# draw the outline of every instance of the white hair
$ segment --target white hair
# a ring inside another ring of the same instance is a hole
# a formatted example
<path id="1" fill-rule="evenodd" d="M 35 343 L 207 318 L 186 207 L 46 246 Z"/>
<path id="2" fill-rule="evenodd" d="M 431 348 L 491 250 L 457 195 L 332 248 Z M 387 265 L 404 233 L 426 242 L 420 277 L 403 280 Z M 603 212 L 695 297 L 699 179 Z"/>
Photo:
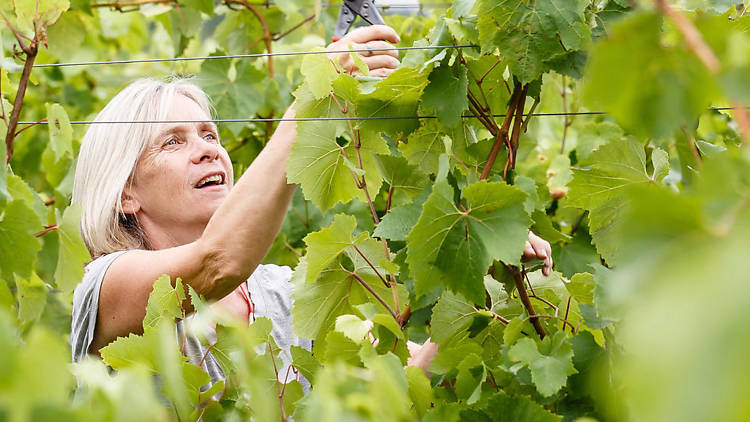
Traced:
<path id="1" fill-rule="evenodd" d="M 139 159 L 146 147 L 159 132 L 162 125 L 136 122 L 165 120 L 175 95 L 182 95 L 194 101 L 205 111 L 207 116 L 212 116 L 210 101 L 205 93 L 197 86 L 185 79 L 176 79 L 166 82 L 150 79 L 139 79 L 120 91 L 95 118 L 95 122 L 125 122 L 121 123 L 95 123 L 90 126 L 83 138 L 77 162 L 72 199 L 73 203 L 81 206 L 82 212 L 80 228 L 83 239 L 93 258 L 120 250 L 139 248 L 149 250 L 149 245 L 135 216 L 124 214 L 122 206 L 122 195 L 127 184 L 131 182 Z"/>

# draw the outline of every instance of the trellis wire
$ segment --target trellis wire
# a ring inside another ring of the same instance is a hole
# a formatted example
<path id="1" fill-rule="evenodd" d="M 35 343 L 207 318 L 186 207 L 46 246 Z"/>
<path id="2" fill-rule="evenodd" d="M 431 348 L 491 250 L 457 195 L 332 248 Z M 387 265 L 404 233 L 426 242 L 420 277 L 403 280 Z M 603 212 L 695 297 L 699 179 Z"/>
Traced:
<path id="1" fill-rule="evenodd" d="M 221 59 L 244 58 L 256 58 L 318 54 L 361 52 L 390 51 L 424 50 L 437 49 L 451 49 L 472 48 L 479 47 L 475 45 L 440 45 L 436 46 L 423 46 L 401 47 L 335 50 L 297 51 L 289 52 L 261 53 L 228 55 L 185 57 L 122 60 L 81 62 L 56 63 L 44 64 L 34 64 L 33 68 L 42 68 L 76 66 L 103 65 L 118 64 L 149 63 L 187 61 Z"/>
<path id="2" fill-rule="evenodd" d="M 70 125 L 99 124 L 171 124 L 194 123 L 247 123 L 280 122 L 288 121 L 297 122 L 320 121 L 355 121 L 378 120 L 411 120 L 434 119 L 439 118 L 436 116 L 367 116 L 335 117 L 303 118 L 263 118 L 229 119 L 189 120 L 154 120 L 132 121 L 70 121 Z M 523 113 L 524 117 L 532 116 L 535 117 L 552 117 L 592 115 L 605 115 L 609 113 L 601 111 L 588 111 L 586 112 L 550 113 Z M 707 109 L 711 111 L 725 111 L 734 109 L 737 107 L 712 107 Z M 18 124 L 48 124 L 48 121 L 19 121 Z M 462 118 L 476 118 L 476 116 L 470 115 L 463 115 Z M 493 114 L 493 117 L 505 117 L 505 114 Z"/>

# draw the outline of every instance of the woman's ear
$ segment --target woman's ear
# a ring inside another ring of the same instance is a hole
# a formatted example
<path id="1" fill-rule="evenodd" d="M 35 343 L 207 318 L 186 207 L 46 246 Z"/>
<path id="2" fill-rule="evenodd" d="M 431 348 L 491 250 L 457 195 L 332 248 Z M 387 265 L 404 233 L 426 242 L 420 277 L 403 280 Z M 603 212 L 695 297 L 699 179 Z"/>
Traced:
<path id="1" fill-rule="evenodd" d="M 124 214 L 128 214 L 135 215 L 140 210 L 140 206 L 139 202 L 136 198 L 132 193 L 129 188 L 126 187 L 121 196 L 122 211 Z"/>

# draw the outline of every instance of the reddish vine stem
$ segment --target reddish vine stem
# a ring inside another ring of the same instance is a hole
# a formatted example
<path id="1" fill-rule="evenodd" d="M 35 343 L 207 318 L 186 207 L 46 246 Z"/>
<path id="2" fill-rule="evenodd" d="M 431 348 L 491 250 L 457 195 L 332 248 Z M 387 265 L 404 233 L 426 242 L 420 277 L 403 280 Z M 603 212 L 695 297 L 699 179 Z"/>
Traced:
<path id="1" fill-rule="evenodd" d="M 29 124 L 22 128 L 17 131 L 14 136 L 17 136 L 24 131 L 34 126 L 38 125 L 47 121 L 47 119 L 45 118 L 40 120 L 39 120 L 30 124 Z"/>
<path id="2" fill-rule="evenodd" d="M 6 165 L 9 163 L 13 153 L 13 144 L 16 133 L 16 129 L 19 119 L 25 95 L 33 65 L 35 59 L 37 54 L 38 48 L 36 41 L 32 41 L 29 46 L 25 46 L 19 38 L 18 40 L 20 45 L 26 56 L 23 69 L 19 83 L 10 118 L 8 122 L 7 132 L 5 141 L 6 145 Z"/>
<path id="3" fill-rule="evenodd" d="M 397 321 L 402 328 L 406 323 L 407 323 L 410 318 L 411 314 L 411 309 L 410 304 L 407 304 L 404 309 L 399 315 Z"/>
<path id="4" fill-rule="evenodd" d="M 279 399 L 280 410 L 281 420 L 282 422 L 286 422 L 287 418 L 286 419 L 283 403 L 283 395 L 280 389 L 279 384 L 278 375 L 278 371 L 273 353 L 273 349 L 271 345 L 270 341 L 267 343 L 271 360 L 272 362 L 275 375 L 275 382 L 277 391 L 277 395 Z"/>
<path id="5" fill-rule="evenodd" d="M 386 208 L 385 212 L 388 213 L 390 210 L 392 201 L 393 189 L 393 185 L 389 185 L 389 188 L 387 196 Z"/>
<path id="6" fill-rule="evenodd" d="M 504 143 L 508 145 L 508 133 L 513 115 L 518 103 L 521 91 L 521 87 L 520 83 L 517 83 L 512 94 L 508 109 L 502 125 L 496 136 L 496 139 L 480 177 L 480 180 L 486 180 L 489 176 L 491 170 L 501 147 Z"/>
<path id="7" fill-rule="evenodd" d="M 494 318 L 503 323 L 507 325 L 508 324 L 511 322 L 506 318 L 490 310 L 490 311 L 492 314 L 493 318 Z"/>
<path id="8" fill-rule="evenodd" d="M 356 252 L 360 255 L 376 274 L 381 280 L 384 283 L 385 287 L 390 287 L 390 286 L 383 276 L 380 273 L 377 269 L 371 262 L 356 245 L 357 244 L 352 244 L 352 245 Z"/>
<path id="9" fill-rule="evenodd" d="M 563 326 L 567 324 L 573 331 L 574 327 L 569 321 L 562 319 L 559 318 L 561 317 L 551 315 L 541 314 L 535 314 L 529 316 L 529 319 L 533 319 L 532 318 L 536 319 L 540 318 L 555 319 L 561 320 L 563 322 Z"/>
<path id="10" fill-rule="evenodd" d="M 536 331 L 542 340 L 547 335 L 534 309 L 527 292 L 524 283 L 524 279 L 519 268 L 506 265 L 506 269 L 511 273 L 518 293 L 522 303 L 529 314 L 529 318 Z"/>
<path id="11" fill-rule="evenodd" d="M 569 313 L 572 296 L 569 296 L 567 302 L 566 308 L 564 316 L 564 320 L 567 321 Z M 571 332 L 575 332 L 574 331 L 571 325 Z M 565 325 L 563 322 L 563 332 L 564 330 Z"/>
<path id="12" fill-rule="evenodd" d="M 353 277 L 369 292 L 381 303 L 397 322 L 399 321 L 398 314 L 385 302 L 381 296 L 370 287 L 368 283 L 363 280 L 359 275 L 354 272 L 347 270 L 343 267 L 341 267 L 342 269 Z"/>
<path id="13" fill-rule="evenodd" d="M 41 237 L 48 233 L 58 229 L 58 226 L 56 225 L 51 225 L 44 230 L 35 234 L 34 236 L 37 238 Z"/>
<path id="14" fill-rule="evenodd" d="M 562 79 L 562 94 L 561 92 L 562 100 L 562 104 L 564 116 L 564 124 L 562 136 L 560 154 L 564 154 L 568 127 L 572 124 L 572 120 L 569 120 L 567 110 L 567 98 L 566 91 L 567 89 L 565 76 L 563 74 Z"/>
<path id="15" fill-rule="evenodd" d="M 365 176 L 361 176 L 360 187 L 363 190 L 374 221 L 376 225 L 380 223 L 379 217 L 378 217 L 372 201 L 367 188 Z M 361 146 L 361 142 L 359 130 L 358 129 L 353 133 L 354 139 L 354 145 L 358 160 L 360 170 L 364 171 L 363 166 L 360 150 Z"/>
<path id="16" fill-rule="evenodd" d="M 273 36 L 272 39 L 273 41 L 277 41 L 284 37 L 288 35 L 305 24 L 306 23 L 312 20 L 317 16 L 314 12 L 313 14 L 304 19 L 299 23 L 287 30 L 282 33 Z"/>

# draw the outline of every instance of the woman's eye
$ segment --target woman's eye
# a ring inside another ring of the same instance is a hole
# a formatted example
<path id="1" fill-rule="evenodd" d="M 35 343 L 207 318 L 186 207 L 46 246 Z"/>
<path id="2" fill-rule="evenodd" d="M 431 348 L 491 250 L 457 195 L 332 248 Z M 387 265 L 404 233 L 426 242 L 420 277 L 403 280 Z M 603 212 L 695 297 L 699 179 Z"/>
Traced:
<path id="1" fill-rule="evenodd" d="M 164 146 L 168 146 L 177 145 L 178 143 L 179 142 L 175 139 L 173 138 L 168 140 L 167 140 L 164 145 Z"/>
<path id="2" fill-rule="evenodd" d="M 204 140 L 205 140 L 212 142 L 216 142 L 217 140 L 217 138 L 214 134 L 210 133 L 209 133 L 204 136 Z"/>

